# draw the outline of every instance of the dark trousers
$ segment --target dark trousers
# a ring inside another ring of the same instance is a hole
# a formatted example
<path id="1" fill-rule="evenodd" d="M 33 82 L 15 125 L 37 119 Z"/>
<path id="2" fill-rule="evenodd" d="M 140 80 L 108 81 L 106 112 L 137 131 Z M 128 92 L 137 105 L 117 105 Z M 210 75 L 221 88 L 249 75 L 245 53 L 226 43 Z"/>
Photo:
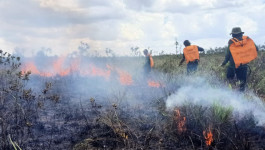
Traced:
<path id="1" fill-rule="evenodd" d="M 240 66 L 240 67 L 236 69 L 232 67 L 228 67 L 227 70 L 227 79 L 231 80 L 230 81 L 234 79 L 234 78 L 236 74 L 236 78 L 240 81 L 240 91 L 244 91 L 246 86 L 247 77 L 247 73 L 248 69 L 247 65 L 243 65 L 245 66 Z"/>
<path id="2" fill-rule="evenodd" d="M 149 75 L 151 71 L 151 69 L 150 64 L 146 64 L 144 67 L 144 71 L 145 75 Z"/>
<path id="3" fill-rule="evenodd" d="M 187 65 L 187 74 L 189 75 L 197 71 L 198 65 L 198 61 L 196 60 L 197 61 L 189 62 Z"/>

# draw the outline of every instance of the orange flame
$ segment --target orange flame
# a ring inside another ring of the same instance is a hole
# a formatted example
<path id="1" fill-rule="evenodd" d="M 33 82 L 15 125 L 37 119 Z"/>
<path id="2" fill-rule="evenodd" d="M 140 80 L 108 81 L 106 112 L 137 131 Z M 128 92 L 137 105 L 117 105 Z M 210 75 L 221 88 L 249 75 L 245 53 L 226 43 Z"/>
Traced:
<path id="1" fill-rule="evenodd" d="M 33 74 L 37 74 L 41 76 L 49 77 L 53 75 L 52 74 L 43 72 L 40 72 L 34 63 L 35 62 L 29 62 L 27 63 L 22 66 L 22 70 L 20 71 L 25 72 L 30 71 L 32 75 Z"/>
<path id="2" fill-rule="evenodd" d="M 114 70 L 114 67 L 110 66 L 112 65 L 106 64 L 106 68 L 110 70 Z"/>
<path id="3" fill-rule="evenodd" d="M 61 57 L 60 57 L 52 63 L 51 67 L 42 72 L 38 70 L 38 69 L 34 63 L 35 62 L 30 62 L 26 63 L 22 69 L 22 71 L 29 71 L 29 70 L 34 74 L 47 77 L 52 77 L 57 75 L 61 76 L 65 76 L 71 74 L 72 72 L 76 72 L 83 76 L 95 76 L 104 77 L 105 79 L 109 79 L 111 75 L 112 71 L 118 73 L 120 83 L 123 85 L 132 85 L 133 83 L 132 77 L 129 73 L 125 71 L 107 64 L 105 68 L 106 69 L 99 68 L 92 64 L 87 65 L 86 68 L 80 68 L 80 61 L 79 59 L 75 59 L 71 61 L 70 65 L 67 67 L 64 65 L 66 57 L 65 56 Z M 48 63 L 47 66 L 51 66 Z"/>
<path id="4" fill-rule="evenodd" d="M 71 68 L 63 68 L 63 66 L 66 56 L 63 56 L 61 57 L 55 61 L 53 63 L 53 69 L 55 70 L 55 74 L 57 74 L 61 76 L 65 76 L 69 74 L 71 70 Z"/>
<path id="5" fill-rule="evenodd" d="M 69 75 L 70 71 L 69 67 L 68 69 L 63 69 L 58 72 L 59 75 L 61 76 L 65 76 Z"/>
<path id="6" fill-rule="evenodd" d="M 117 71 L 120 77 L 119 79 L 121 84 L 124 85 L 132 85 L 133 83 L 133 81 L 131 75 L 129 73 L 119 69 L 117 69 Z"/>
<path id="7" fill-rule="evenodd" d="M 99 68 L 93 65 L 89 65 L 89 69 L 87 70 L 85 70 L 81 71 L 81 75 L 96 76 L 104 77 L 105 79 L 109 79 L 109 78 L 111 74 L 111 70 L 108 69 L 106 70 Z"/>
<path id="8" fill-rule="evenodd" d="M 61 70 L 61 68 L 64 62 L 65 58 L 65 56 L 63 56 L 53 62 L 53 66 L 55 70 Z"/>
<path id="9" fill-rule="evenodd" d="M 203 131 L 203 135 L 205 139 L 205 142 L 207 146 L 210 146 L 213 141 L 213 135 L 211 131 L 210 126 L 209 129 L 205 131 Z"/>
<path id="10" fill-rule="evenodd" d="M 148 80 L 148 86 L 158 88 L 162 85 L 158 82 L 150 80 Z"/>
<path id="11" fill-rule="evenodd" d="M 22 67 L 21 71 L 24 72 L 30 71 L 32 75 L 33 74 L 38 75 L 46 77 L 50 77 L 54 75 L 53 74 L 48 72 L 41 72 L 37 69 L 36 65 L 32 62 L 27 62 L 29 63 L 24 64 Z"/>
<path id="12" fill-rule="evenodd" d="M 180 113 L 179 109 L 175 109 L 175 118 L 177 122 L 177 128 L 179 133 L 182 133 L 186 131 L 186 125 L 185 127 L 186 123 L 186 117 L 181 116 Z"/>
<path id="13" fill-rule="evenodd" d="M 74 59 L 71 63 L 71 72 L 76 71 L 78 71 L 80 67 L 80 59 L 76 58 L 78 59 Z"/>
<path id="14" fill-rule="evenodd" d="M 31 71 L 32 74 L 40 74 L 40 72 L 37 68 L 33 62 L 28 62 L 27 64 L 23 65 L 22 70 L 22 72 Z"/>
<path id="15" fill-rule="evenodd" d="M 60 57 L 59 59 L 53 62 L 52 67 L 52 71 L 50 72 L 46 71 L 42 71 L 44 72 L 38 70 L 34 62 L 28 62 L 24 64 L 22 68 L 22 72 L 29 71 L 31 71 L 32 74 L 34 74 L 47 77 L 51 77 L 56 75 L 57 74 L 61 76 L 65 76 L 69 74 L 71 72 L 72 68 L 72 66 L 76 67 L 77 66 L 73 64 L 72 63 L 71 68 L 63 68 L 63 64 L 65 59 L 64 57 Z"/>
<path id="16" fill-rule="evenodd" d="M 50 77 L 54 76 L 54 74 L 47 72 L 43 72 L 37 75 L 39 75 L 45 77 Z"/>

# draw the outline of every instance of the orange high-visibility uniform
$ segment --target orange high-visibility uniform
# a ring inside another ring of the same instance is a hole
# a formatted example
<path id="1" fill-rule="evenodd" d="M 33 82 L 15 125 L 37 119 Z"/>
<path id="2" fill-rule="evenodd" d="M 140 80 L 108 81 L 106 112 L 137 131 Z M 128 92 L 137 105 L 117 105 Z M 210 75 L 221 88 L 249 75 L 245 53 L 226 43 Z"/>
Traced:
<path id="1" fill-rule="evenodd" d="M 247 36 L 243 36 L 243 40 L 241 41 L 235 38 L 231 39 L 233 42 L 230 46 L 229 48 L 232 56 L 235 63 L 235 67 L 237 68 L 241 65 L 246 64 L 255 59 L 256 57 L 257 59 L 257 50 L 255 44 L 252 39 L 251 39 Z"/>
<path id="2" fill-rule="evenodd" d="M 149 53 L 150 65 L 150 67 L 153 68 L 154 64 L 154 62 L 152 57 Z"/>
<path id="3" fill-rule="evenodd" d="M 186 61 L 187 65 L 189 62 L 192 62 L 196 60 L 199 60 L 199 55 L 198 46 L 194 45 L 190 45 L 190 46 L 185 47 L 183 51 Z"/>

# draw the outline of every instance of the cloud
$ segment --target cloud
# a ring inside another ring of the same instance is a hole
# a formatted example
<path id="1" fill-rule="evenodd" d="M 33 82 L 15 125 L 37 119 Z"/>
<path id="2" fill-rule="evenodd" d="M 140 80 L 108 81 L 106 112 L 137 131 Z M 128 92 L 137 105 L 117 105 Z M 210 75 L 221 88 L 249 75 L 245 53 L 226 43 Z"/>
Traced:
<path id="1" fill-rule="evenodd" d="M 49 8 L 50 8 L 56 11 L 74 11 L 79 9 L 78 3 L 75 2 L 75 0 L 66 0 L 68 1 L 60 0 L 55 0 L 57 1 L 51 0 L 33 0 L 39 3 L 40 7 Z"/>
<path id="2" fill-rule="evenodd" d="M 125 40 L 131 40 L 129 41 L 140 40 L 142 37 L 143 39 L 144 34 L 145 34 L 144 32 L 139 25 L 137 25 L 129 23 L 125 23 L 121 25 L 120 32 L 120 37 Z"/>
<path id="3" fill-rule="evenodd" d="M 231 29 L 234 27 L 241 27 L 241 28 L 245 33 L 246 34 L 252 34 L 252 35 L 256 33 L 258 30 L 258 22 L 254 20 L 247 16 L 238 14 L 239 13 L 230 13 L 229 17 L 228 15 L 227 18 L 227 22 L 226 26 L 227 32 L 231 33 Z"/>
<path id="4" fill-rule="evenodd" d="M 230 33 L 233 26 L 241 26 L 245 33 L 263 44 L 262 38 L 265 33 L 264 29 L 265 5 L 264 0 L 244 0 L 240 1 L 232 0 L 150 0 L 143 1 L 139 0 L 131 1 L 133 0 L 111 0 L 70 0 L 66 1 L 60 0 L 56 1 L 50 0 L 10 0 L 8 1 L 0 1 L 0 8 L 3 13 L 0 14 L 0 35 L 1 43 L 3 48 L 13 49 L 18 47 L 27 51 L 34 51 L 44 47 L 51 48 L 54 54 L 69 53 L 77 48 L 81 41 L 87 42 L 90 46 L 92 50 L 102 51 L 104 53 L 105 48 L 110 48 L 121 55 L 126 54 L 132 46 L 138 46 L 142 49 L 150 47 L 156 51 L 160 51 L 164 50 L 167 53 L 174 53 L 175 49 L 175 39 L 177 38 L 180 43 L 187 39 L 199 44 L 206 48 L 225 45 L 230 37 Z"/>
<path id="5" fill-rule="evenodd" d="M 33 1 L 28 1 L 24 0 L 18 1 L 11 0 L 9 1 L 2 1 L 0 7 L 1 10 L 6 13 L 0 15 L 1 20 L 3 20 L 8 23 L 11 24 L 19 24 L 20 26 L 35 27 L 47 27 L 54 26 L 67 25 L 67 23 L 72 22 L 69 20 L 71 20 L 69 16 L 62 13 L 54 13 L 54 11 L 50 9 L 40 7 L 39 4 Z"/>
<path id="6" fill-rule="evenodd" d="M 215 0 L 199 0 L 201 1 L 195 0 L 165 0 L 161 1 L 156 1 L 156 3 L 154 5 L 154 11 L 167 12 L 171 13 L 175 13 L 190 14 L 200 10 L 205 9 L 213 8 Z"/>
<path id="7" fill-rule="evenodd" d="M 144 10 L 146 8 L 148 8 L 152 6 L 155 2 L 157 0 L 143 0 L 145 1 L 141 0 L 124 0 L 124 2 L 127 8 L 137 10 L 135 11 Z"/>
<path id="8" fill-rule="evenodd" d="M 69 1 L 62 3 L 60 1 L 42 0 L 29 0 L 31 1 L 23 0 L 18 1 L 12 0 L 1 2 L 0 8 L 5 14 L 0 15 L 1 20 L 4 20 L 10 24 L 19 24 L 24 26 L 33 27 L 53 27 L 68 26 L 74 24 L 82 24 L 93 23 L 98 21 L 114 19 L 118 19 L 124 17 L 123 14 L 116 11 L 115 8 L 110 7 L 98 6 L 94 6 L 87 9 L 83 9 L 78 7 L 79 5 L 73 1 Z"/>
<path id="9" fill-rule="evenodd" d="M 113 1 L 105 0 L 99 0 L 101 1 L 97 0 L 75 0 L 75 2 L 77 2 L 80 8 L 87 8 L 95 6 L 102 6 L 109 7 L 113 6 L 114 7 L 118 5 L 119 4 L 124 4 L 119 0 L 111 0 Z"/>

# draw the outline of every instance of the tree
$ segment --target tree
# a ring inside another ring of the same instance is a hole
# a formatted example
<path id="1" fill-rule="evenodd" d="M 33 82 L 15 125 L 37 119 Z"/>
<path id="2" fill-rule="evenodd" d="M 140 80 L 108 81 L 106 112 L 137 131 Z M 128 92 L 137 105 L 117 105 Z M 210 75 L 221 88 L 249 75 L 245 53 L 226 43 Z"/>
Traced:
<path id="1" fill-rule="evenodd" d="M 176 54 L 178 54 L 178 48 L 179 42 L 177 41 L 177 37 L 176 39 L 176 43 L 175 41 L 176 49 Z"/>
<path id="2" fill-rule="evenodd" d="M 89 54 L 89 52 L 90 46 L 88 45 L 89 44 L 81 41 L 79 47 L 78 45 L 79 54 L 82 56 L 88 56 Z"/>
<path id="3" fill-rule="evenodd" d="M 107 56 L 111 56 L 114 57 L 115 55 L 114 51 L 112 49 L 108 48 L 107 49 L 106 47 L 105 52 Z"/>
<path id="4" fill-rule="evenodd" d="M 131 47 L 131 51 L 133 56 L 140 56 L 141 54 L 140 50 L 138 46 L 134 47 Z"/>

